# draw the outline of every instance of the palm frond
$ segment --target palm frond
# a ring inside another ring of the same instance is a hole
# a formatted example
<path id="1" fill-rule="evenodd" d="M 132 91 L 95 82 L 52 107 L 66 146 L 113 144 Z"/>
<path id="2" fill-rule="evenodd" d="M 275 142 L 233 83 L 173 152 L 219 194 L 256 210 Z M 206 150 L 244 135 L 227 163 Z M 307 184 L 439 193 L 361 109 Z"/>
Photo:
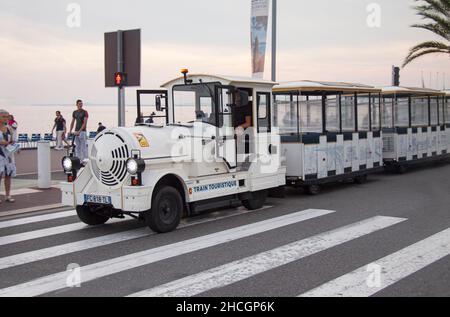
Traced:
<path id="1" fill-rule="evenodd" d="M 425 50 L 414 52 L 416 53 L 410 53 L 406 58 L 404 62 L 402 67 L 406 67 L 406 66 L 420 57 L 430 54 L 447 54 L 447 56 L 450 52 L 448 50 L 434 49 L 425 49 Z"/>
<path id="2" fill-rule="evenodd" d="M 446 54 L 450 56 L 450 0 L 414 0 L 421 3 L 413 8 L 417 11 L 417 15 L 423 19 L 428 21 L 428 23 L 416 24 L 412 25 L 413 28 L 425 29 L 446 40 L 445 42 L 433 41 L 429 41 L 421 43 L 411 48 L 403 64 L 403 68 L 413 61 L 425 55 L 432 54 Z"/>
<path id="3" fill-rule="evenodd" d="M 424 29 L 434 33 L 443 38 L 450 41 L 450 32 L 449 32 L 444 29 L 443 29 L 435 24 L 434 24 L 428 23 L 430 24 L 415 24 L 410 27 Z"/>

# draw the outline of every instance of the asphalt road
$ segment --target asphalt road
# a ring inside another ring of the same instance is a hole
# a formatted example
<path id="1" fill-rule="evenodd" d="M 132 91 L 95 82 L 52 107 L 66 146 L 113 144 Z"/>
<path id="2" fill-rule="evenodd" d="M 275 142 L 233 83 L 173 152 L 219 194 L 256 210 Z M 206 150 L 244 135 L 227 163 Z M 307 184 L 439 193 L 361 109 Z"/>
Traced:
<path id="1" fill-rule="evenodd" d="M 439 164 L 412 170 L 404 175 L 385 173 L 371 176 L 365 185 L 341 184 L 328 186 L 321 195 L 312 197 L 304 194 L 299 190 L 289 190 L 286 199 L 269 199 L 265 209 L 248 213 L 242 208 L 218 212 L 185 221 L 178 231 L 163 235 L 155 235 L 134 220 L 114 221 L 102 227 L 88 228 L 79 223 L 73 211 L 0 221 L 0 296 L 211 296 L 215 297 L 332 296 L 450 296 L 450 165 Z"/>

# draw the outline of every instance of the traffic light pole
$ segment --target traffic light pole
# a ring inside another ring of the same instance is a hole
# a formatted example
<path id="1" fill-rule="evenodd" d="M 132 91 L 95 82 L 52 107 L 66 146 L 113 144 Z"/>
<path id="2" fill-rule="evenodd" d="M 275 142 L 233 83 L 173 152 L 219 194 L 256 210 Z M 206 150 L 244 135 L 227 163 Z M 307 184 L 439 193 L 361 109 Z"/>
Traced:
<path id="1" fill-rule="evenodd" d="M 125 88 L 121 86 L 118 89 L 118 126 L 120 127 L 124 127 L 125 125 Z M 117 58 L 118 56 L 117 65 L 117 71 L 121 73 L 124 71 L 124 67 L 123 46 L 123 31 L 118 30 L 117 35 Z"/>

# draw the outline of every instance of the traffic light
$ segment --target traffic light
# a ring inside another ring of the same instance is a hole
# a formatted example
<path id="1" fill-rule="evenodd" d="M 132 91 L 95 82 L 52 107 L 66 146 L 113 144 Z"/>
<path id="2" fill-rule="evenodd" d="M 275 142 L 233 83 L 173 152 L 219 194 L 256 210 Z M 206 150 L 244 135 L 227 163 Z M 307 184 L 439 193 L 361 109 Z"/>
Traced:
<path id="1" fill-rule="evenodd" d="M 127 74 L 122 72 L 117 72 L 119 73 L 115 73 L 114 81 L 116 86 L 121 87 L 126 86 L 127 84 Z"/>

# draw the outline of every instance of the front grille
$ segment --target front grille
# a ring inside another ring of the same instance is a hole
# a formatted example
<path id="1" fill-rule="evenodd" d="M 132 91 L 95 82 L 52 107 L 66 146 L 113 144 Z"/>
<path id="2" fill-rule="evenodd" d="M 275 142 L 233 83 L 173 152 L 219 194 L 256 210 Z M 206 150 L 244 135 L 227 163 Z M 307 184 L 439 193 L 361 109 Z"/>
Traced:
<path id="1" fill-rule="evenodd" d="M 126 163 L 130 156 L 129 147 L 121 136 L 113 132 L 109 132 L 99 136 L 92 147 L 90 155 L 92 172 L 96 179 L 106 186 L 111 187 L 115 187 L 121 185 L 127 176 Z"/>

